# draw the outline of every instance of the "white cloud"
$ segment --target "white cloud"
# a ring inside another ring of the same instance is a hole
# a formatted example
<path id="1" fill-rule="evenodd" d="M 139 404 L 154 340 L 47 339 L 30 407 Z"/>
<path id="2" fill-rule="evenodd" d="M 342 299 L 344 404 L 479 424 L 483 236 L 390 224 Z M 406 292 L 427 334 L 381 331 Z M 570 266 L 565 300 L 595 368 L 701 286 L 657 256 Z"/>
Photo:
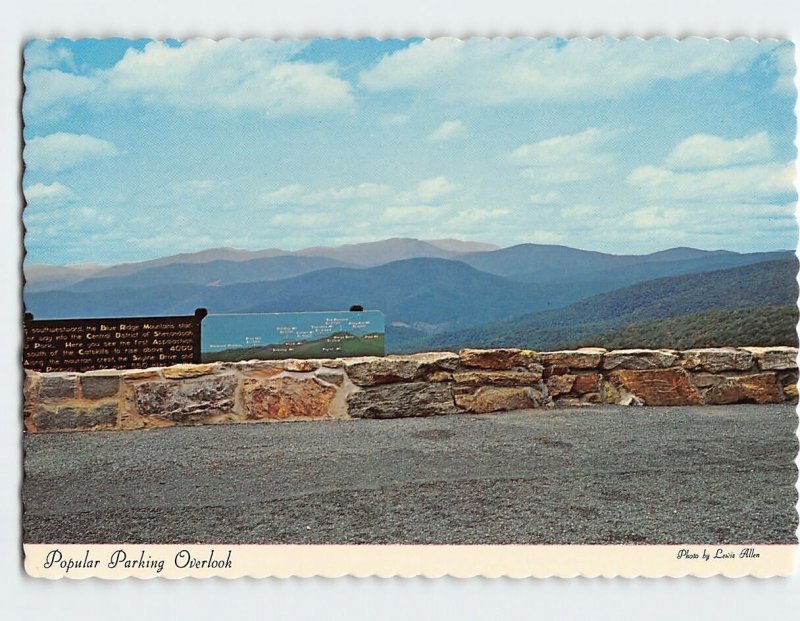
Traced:
<path id="1" fill-rule="evenodd" d="M 544 184 L 562 183 L 588 179 L 606 174 L 617 166 L 612 153 L 601 149 L 607 141 L 616 136 L 617 132 L 601 128 L 589 128 L 579 133 L 553 137 L 535 143 L 522 145 L 507 154 L 507 158 L 512 164 L 523 167 L 521 174 L 525 177 Z"/>
<path id="2" fill-rule="evenodd" d="M 391 188 L 384 184 L 366 182 L 357 185 L 340 188 L 330 188 L 326 190 L 311 193 L 302 197 L 301 201 L 305 203 L 312 204 L 334 201 L 342 201 L 358 199 L 366 200 L 378 198 L 388 193 Z"/>
<path id="3" fill-rule="evenodd" d="M 464 136 L 467 133 L 464 125 L 461 120 L 444 121 L 438 128 L 428 135 L 428 140 L 436 142 L 437 141 L 443 141 Z"/>
<path id="4" fill-rule="evenodd" d="M 685 170 L 714 168 L 769 161 L 773 154 L 768 134 L 764 131 L 739 139 L 725 139 L 718 136 L 706 134 L 695 134 L 680 142 L 666 158 L 665 163 L 671 170 Z"/>
<path id="5" fill-rule="evenodd" d="M 637 186 L 650 198 L 664 200 L 694 200 L 723 202 L 728 201 L 746 201 L 759 202 L 781 197 L 793 193 L 794 167 L 793 163 L 785 164 L 771 163 L 707 170 L 696 172 L 676 172 L 664 167 L 645 166 L 634 169 L 627 177 L 627 183 Z"/>
<path id="6" fill-rule="evenodd" d="M 787 41 L 776 50 L 774 54 L 776 61 L 776 67 L 778 74 L 774 87 L 775 92 L 782 95 L 794 97 L 796 94 L 796 88 L 794 82 L 794 77 L 796 70 L 794 48 L 794 44 Z"/>
<path id="7" fill-rule="evenodd" d="M 62 132 L 58 132 L 42 137 L 35 137 L 27 141 L 24 148 L 23 156 L 27 167 L 33 170 L 44 170 L 54 172 L 74 167 L 86 161 L 99 158 L 117 156 L 120 152 L 114 144 L 108 141 L 85 134 L 80 135 Z"/>
<path id="8" fill-rule="evenodd" d="M 512 39 L 468 39 L 442 38 L 426 40 L 385 56 L 373 67 L 359 74 L 360 84 L 366 89 L 376 91 L 408 90 L 413 91 L 429 91 L 446 100 L 465 100 L 486 104 L 493 104 L 517 101 L 533 101 L 617 98 L 642 89 L 660 80 L 675 80 L 699 75 L 722 74 L 743 69 L 760 55 L 777 50 L 782 43 L 774 40 L 757 41 L 743 38 L 734 40 L 689 38 L 679 41 L 666 37 L 645 41 L 635 38 L 619 40 L 606 38 L 593 40 L 578 38 L 568 40 L 516 38 Z"/>
<path id="9" fill-rule="evenodd" d="M 400 203 L 428 203 L 433 202 L 448 194 L 454 192 L 459 187 L 447 180 L 443 175 L 421 181 L 408 191 L 398 194 L 395 200 Z"/>
<path id="10" fill-rule="evenodd" d="M 330 202 L 353 201 L 361 200 L 366 201 L 376 199 L 384 196 L 391 191 L 390 186 L 384 184 L 369 182 L 364 182 L 356 185 L 312 191 L 299 184 L 288 185 L 273 191 L 262 194 L 260 198 L 262 203 L 272 205 L 302 204 L 309 205 L 323 205 Z"/>
<path id="11" fill-rule="evenodd" d="M 297 184 L 284 186 L 276 190 L 264 193 L 260 196 L 260 200 L 263 204 L 272 205 L 279 205 L 294 202 L 302 196 L 305 190 L 304 186 Z"/>
<path id="12" fill-rule="evenodd" d="M 25 90 L 23 101 L 23 115 L 28 119 L 60 106 L 69 106 L 83 103 L 87 95 L 97 89 L 98 85 L 97 81 L 91 78 L 53 69 L 45 69 L 33 71 L 24 75 Z"/>
<path id="13" fill-rule="evenodd" d="M 558 204 L 564 201 L 564 197 L 559 191 L 547 191 L 545 192 L 539 192 L 530 195 L 529 200 L 530 203 L 536 205 L 553 205 Z"/>
<path id="14" fill-rule="evenodd" d="M 650 230 L 671 229 L 678 227 L 683 224 L 690 224 L 690 212 L 683 208 L 655 206 L 649 206 L 635 211 L 631 213 L 630 218 L 631 223 L 634 228 Z"/>
<path id="15" fill-rule="evenodd" d="M 159 106 L 167 105 L 184 109 L 215 109 L 252 111 L 272 116 L 342 109 L 349 107 L 354 101 L 349 82 L 336 76 L 338 69 L 335 63 L 311 63 L 291 59 L 305 44 L 297 41 L 235 40 L 190 39 L 178 48 L 159 41 L 150 42 L 141 50 L 130 48 L 113 67 L 84 77 L 53 70 L 32 72 L 26 78 L 26 96 L 33 111 L 70 99 L 72 104 L 82 103 L 81 96 L 90 97 L 91 101 L 105 103 L 131 99 L 141 103 Z"/>
<path id="16" fill-rule="evenodd" d="M 75 65 L 73 54 L 68 48 L 57 42 L 42 40 L 34 40 L 25 45 L 23 56 L 24 56 L 24 71 L 29 72 L 38 69 L 47 69 L 62 66 L 74 69 Z"/>
<path id="17" fill-rule="evenodd" d="M 50 184 L 36 183 L 23 189 L 27 203 L 44 202 L 52 202 L 68 200 L 75 198 L 75 195 L 73 191 L 59 182 L 54 182 Z"/>
<path id="18" fill-rule="evenodd" d="M 499 219 L 511 217 L 512 215 L 511 210 L 504 208 L 492 209 L 472 208 L 459 212 L 458 217 L 463 222 L 470 223 L 493 222 Z"/>

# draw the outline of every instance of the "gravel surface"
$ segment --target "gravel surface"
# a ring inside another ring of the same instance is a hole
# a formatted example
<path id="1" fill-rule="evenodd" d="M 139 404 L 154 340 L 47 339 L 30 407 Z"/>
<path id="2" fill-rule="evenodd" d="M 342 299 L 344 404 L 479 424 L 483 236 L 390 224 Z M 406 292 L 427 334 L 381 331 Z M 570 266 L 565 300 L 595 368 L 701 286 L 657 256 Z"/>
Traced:
<path id="1" fill-rule="evenodd" d="M 25 437 L 24 541 L 54 543 L 586 543 L 795 543 L 797 524 L 795 406 L 742 406 L 645 408 L 594 407 L 394 420 L 351 420 L 165 428 L 145 431 L 35 434 Z"/>

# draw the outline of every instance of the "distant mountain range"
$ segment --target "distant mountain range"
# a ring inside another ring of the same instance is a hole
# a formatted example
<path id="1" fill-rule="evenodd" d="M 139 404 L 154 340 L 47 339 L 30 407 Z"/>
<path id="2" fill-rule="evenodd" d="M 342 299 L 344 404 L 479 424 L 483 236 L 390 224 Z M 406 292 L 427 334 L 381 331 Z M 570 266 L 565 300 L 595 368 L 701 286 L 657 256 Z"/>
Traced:
<path id="1" fill-rule="evenodd" d="M 522 315 L 509 320 L 489 323 L 469 329 L 413 340 L 408 332 L 402 334 L 397 348 L 404 351 L 443 350 L 465 347 L 526 347 L 534 349 L 547 349 L 591 345 L 603 346 L 602 334 L 626 326 L 690 315 L 716 309 L 735 309 L 794 305 L 798 297 L 797 277 L 798 261 L 793 258 L 765 262 L 724 270 L 652 280 L 626 288 L 590 297 L 560 309 Z M 621 334 L 618 330 L 613 336 L 618 339 Z M 758 345 L 752 342 L 739 345 Z"/>
<path id="2" fill-rule="evenodd" d="M 451 239 L 442 239 L 425 241 L 408 238 L 394 238 L 380 241 L 331 247 L 315 247 L 292 251 L 269 249 L 254 251 L 229 248 L 216 248 L 193 253 L 183 253 L 146 261 L 108 266 L 90 265 L 65 266 L 25 264 L 26 289 L 33 291 L 58 290 L 89 279 L 98 281 L 84 284 L 77 290 L 94 290 L 115 288 L 153 279 L 152 284 L 166 283 L 181 284 L 225 284 L 281 278 L 335 266 L 373 267 L 394 261 L 412 258 L 453 258 L 465 253 L 490 251 L 499 249 L 495 245 Z M 145 273 L 126 284 L 121 279 L 142 272 Z M 201 276 L 204 268 L 198 266 L 210 267 L 207 278 Z M 274 263 L 264 259 L 282 259 Z"/>
<path id="3" fill-rule="evenodd" d="M 531 311 L 563 306 L 583 297 L 583 293 L 569 286 L 521 283 L 476 270 L 465 264 L 454 260 L 419 258 L 393 262 L 373 268 L 328 268 L 281 280 L 262 281 L 211 287 L 191 284 L 164 284 L 138 288 L 123 288 L 89 291 L 50 291 L 25 293 L 25 305 L 37 318 L 122 316 L 131 315 L 191 314 L 197 306 L 204 306 L 212 313 L 237 312 L 281 312 L 346 310 L 353 304 L 384 311 L 388 322 L 400 322 L 427 333 L 458 328 L 510 317 Z"/>
<path id="4" fill-rule="evenodd" d="M 347 309 L 354 303 L 386 314 L 387 350 L 456 349 L 464 345 L 552 347 L 609 334 L 618 328 L 719 309 L 794 305 L 797 295 L 795 277 L 798 268 L 792 251 L 741 254 L 724 250 L 710 251 L 687 248 L 675 248 L 644 255 L 616 255 L 551 245 L 524 244 L 507 248 L 456 240 L 391 239 L 378 242 L 288 251 L 274 249 L 247 251 L 225 248 L 112 266 L 56 266 L 26 265 L 25 305 L 38 318 L 55 318 L 177 314 L 190 314 L 200 305 L 212 312 L 288 312 Z M 645 326 L 643 333 L 658 335 L 660 326 Z"/>
<path id="5" fill-rule="evenodd" d="M 109 266 L 90 265 L 70 266 L 25 265 L 26 292 L 62 290 L 89 291 L 150 287 L 165 284 L 192 284 L 213 286 L 284 279 L 332 267 L 374 267 L 401 260 L 416 258 L 458 259 L 480 271 L 521 282 L 569 284 L 584 286 L 589 293 L 605 291 L 659 277 L 700 272 L 794 256 L 789 251 L 742 254 L 723 250 L 709 251 L 687 248 L 676 248 L 644 255 L 616 255 L 553 245 L 523 244 L 501 249 L 489 244 L 448 239 L 422 241 L 416 239 L 394 238 L 381 241 L 335 247 L 316 247 L 293 251 L 270 249 L 255 251 L 220 248 L 188 254 L 180 254 L 147 261 Z"/>

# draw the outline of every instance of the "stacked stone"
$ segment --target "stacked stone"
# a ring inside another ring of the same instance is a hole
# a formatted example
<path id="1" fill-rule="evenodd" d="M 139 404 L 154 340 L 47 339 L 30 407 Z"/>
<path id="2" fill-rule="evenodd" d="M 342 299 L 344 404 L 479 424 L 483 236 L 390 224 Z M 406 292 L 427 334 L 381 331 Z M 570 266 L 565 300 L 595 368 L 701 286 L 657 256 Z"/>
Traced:
<path id="1" fill-rule="evenodd" d="M 547 390 L 542 381 L 543 366 L 538 363 L 534 352 L 514 349 L 474 350 L 466 349 L 457 355 L 452 353 L 438 353 L 358 359 L 354 361 L 345 361 L 346 374 L 359 389 L 348 395 L 348 409 L 351 416 L 361 418 L 392 418 L 452 414 L 460 412 L 483 413 L 495 411 L 540 407 L 548 403 Z"/>
<path id="2" fill-rule="evenodd" d="M 119 404 L 120 378 L 119 373 L 113 372 L 61 373 L 41 373 L 27 372 L 23 392 L 26 428 L 40 431 L 65 430 L 86 428 L 109 429 L 117 427 Z"/>
<path id="3" fill-rule="evenodd" d="M 176 425 L 343 418 L 395 418 L 463 413 L 478 414 L 508 410 L 601 403 L 662 406 L 797 402 L 797 348 L 785 347 L 746 347 L 685 350 L 613 350 L 590 348 L 569 351 L 537 352 L 519 349 L 463 350 L 458 354 L 445 352 L 397 356 L 315 360 L 258 361 L 188 365 L 139 370 L 74 373 L 42 373 L 26 371 L 24 389 L 24 421 L 29 432 L 92 429 L 130 429 Z"/>

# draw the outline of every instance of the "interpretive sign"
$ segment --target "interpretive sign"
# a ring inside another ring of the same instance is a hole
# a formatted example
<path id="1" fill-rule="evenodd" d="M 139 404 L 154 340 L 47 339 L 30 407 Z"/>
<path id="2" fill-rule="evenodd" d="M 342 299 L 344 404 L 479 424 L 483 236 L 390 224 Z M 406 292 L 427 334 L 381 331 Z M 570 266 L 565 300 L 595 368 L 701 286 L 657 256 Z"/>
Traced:
<path id="1" fill-rule="evenodd" d="M 384 315 L 378 311 L 334 311 L 326 312 L 242 314 L 213 314 L 208 316 L 203 324 L 202 339 L 202 361 L 232 361 L 254 359 L 315 358 L 329 358 L 370 355 L 384 356 Z"/>
<path id="2" fill-rule="evenodd" d="M 177 316 L 35 320 L 32 315 L 26 315 L 24 323 L 24 337 L 23 364 L 25 368 L 42 372 L 61 371 L 80 372 L 102 369 L 131 369 L 200 362 L 201 322 L 208 312 L 200 307 L 193 316 Z"/>

